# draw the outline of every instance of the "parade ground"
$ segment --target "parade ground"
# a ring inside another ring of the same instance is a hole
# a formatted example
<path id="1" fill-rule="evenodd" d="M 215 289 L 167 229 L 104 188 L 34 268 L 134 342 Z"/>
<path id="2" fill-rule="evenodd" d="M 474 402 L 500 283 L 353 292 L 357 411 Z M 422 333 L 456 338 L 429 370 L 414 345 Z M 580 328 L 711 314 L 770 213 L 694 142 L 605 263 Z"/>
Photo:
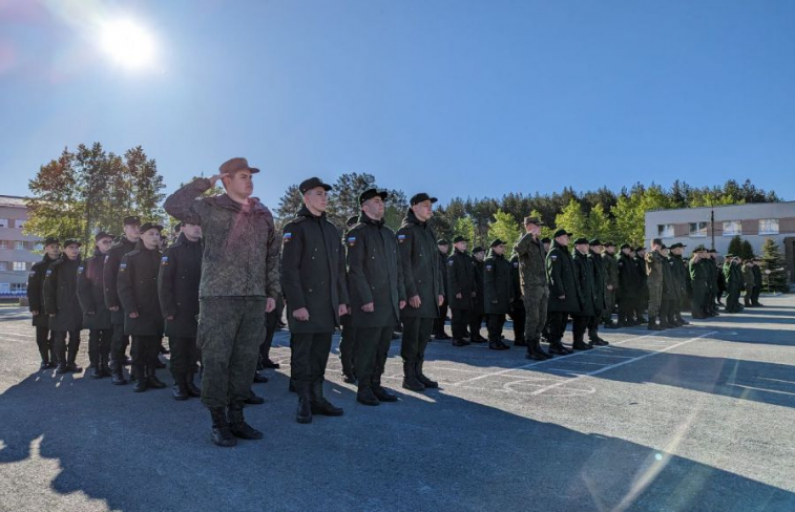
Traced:
<path id="1" fill-rule="evenodd" d="M 282 368 L 268 373 L 271 382 L 253 386 L 267 404 L 246 408 L 248 422 L 265 433 L 264 441 L 242 441 L 233 449 L 220 449 L 210 442 L 210 416 L 197 400 L 175 403 L 168 389 L 133 393 L 132 386 L 114 387 L 108 381 L 41 371 L 29 313 L 21 308 L 0 307 L 0 510 L 18 512 L 159 511 L 436 512 L 495 511 L 792 512 L 795 508 L 795 295 L 761 298 L 766 306 L 659 333 L 637 328 L 603 332 L 610 346 L 541 362 L 526 361 L 522 347 L 500 352 L 478 345 L 460 348 L 436 340 L 429 345 L 426 373 L 440 381 L 440 389 L 420 394 L 400 389 L 402 371 L 398 341 L 393 342 L 385 384 L 398 392 L 401 401 L 370 408 L 355 403 L 355 387 L 342 382 L 335 341 L 327 375 L 327 398 L 346 409 L 343 418 L 316 417 L 310 426 L 295 423 L 296 396 L 288 392 L 289 361 L 288 332 L 277 332 L 273 355 Z M 87 367 L 86 330 L 78 362 Z M 160 379 L 172 383 L 166 370 L 159 370 Z"/>

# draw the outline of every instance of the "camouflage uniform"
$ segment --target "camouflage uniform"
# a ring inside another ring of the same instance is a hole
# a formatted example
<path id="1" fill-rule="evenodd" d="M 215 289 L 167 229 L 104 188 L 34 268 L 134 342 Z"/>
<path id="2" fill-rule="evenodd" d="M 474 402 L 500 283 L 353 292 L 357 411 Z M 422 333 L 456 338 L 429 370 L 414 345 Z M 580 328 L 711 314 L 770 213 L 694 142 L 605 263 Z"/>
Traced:
<path id="1" fill-rule="evenodd" d="M 226 195 L 201 197 L 211 186 L 209 179 L 199 178 L 172 194 L 164 204 L 166 211 L 177 219 L 201 223 L 204 243 L 202 269 L 199 292 L 200 306 L 197 341 L 202 354 L 202 403 L 210 409 L 228 406 L 241 407 L 250 393 L 250 385 L 256 368 L 259 346 L 265 336 L 266 298 L 275 298 L 280 294 L 279 263 L 280 238 L 276 235 L 272 213 L 255 198 L 250 198 L 247 209 Z"/>
<path id="2" fill-rule="evenodd" d="M 546 323 L 549 297 L 549 289 L 547 280 L 546 257 L 543 245 L 539 239 L 530 234 L 525 234 L 517 243 L 514 250 L 518 257 L 519 269 L 519 274 L 525 310 L 525 331 L 524 335 L 528 348 L 529 353 L 538 347 L 543 329 Z"/>

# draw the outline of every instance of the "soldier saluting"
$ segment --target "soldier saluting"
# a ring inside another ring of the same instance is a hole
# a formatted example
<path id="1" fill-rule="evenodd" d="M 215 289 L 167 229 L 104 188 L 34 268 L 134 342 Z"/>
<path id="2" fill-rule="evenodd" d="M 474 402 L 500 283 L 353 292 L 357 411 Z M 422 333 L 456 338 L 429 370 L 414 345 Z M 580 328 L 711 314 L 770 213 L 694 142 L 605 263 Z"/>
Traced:
<path id="1" fill-rule="evenodd" d="M 527 233 L 516 243 L 515 250 L 518 260 L 522 294 L 524 298 L 525 320 L 525 328 L 524 337 L 527 343 L 526 359 L 543 361 L 552 357 L 542 349 L 540 345 L 542 334 L 547 321 L 549 298 L 549 291 L 546 264 L 546 256 L 547 252 L 543 241 L 539 236 L 543 222 L 538 217 L 530 216 L 524 218 L 524 226 Z"/>
<path id="2" fill-rule="evenodd" d="M 356 329 L 356 374 L 358 381 L 357 401 L 365 405 L 376 406 L 383 402 L 395 402 L 398 398 L 380 385 L 385 366 L 394 327 L 398 325 L 400 313 L 406 303 L 402 272 L 398 259 L 397 243 L 394 232 L 383 223 L 384 201 L 388 196 L 387 192 L 369 189 L 360 195 L 359 200 L 362 212 L 359 223 L 349 231 L 346 241 L 348 249 L 347 257 L 353 324 Z"/>
<path id="3" fill-rule="evenodd" d="M 31 268 L 28 280 L 27 291 L 30 311 L 32 315 L 32 323 L 36 330 L 36 341 L 41 358 L 41 363 L 40 367 L 42 370 L 55 368 L 57 361 L 52 345 L 51 334 L 49 323 L 49 318 L 45 311 L 45 306 L 43 292 L 43 286 L 46 273 L 51 264 L 58 260 L 60 256 L 60 244 L 58 239 L 54 237 L 47 237 L 44 242 L 44 249 L 45 253 L 41 261 L 34 264 Z"/>
<path id="4" fill-rule="evenodd" d="M 311 423 L 314 414 L 330 416 L 343 416 L 343 409 L 333 405 L 324 397 L 323 384 L 334 331 L 340 324 L 340 318 L 348 314 L 349 300 L 346 279 L 344 249 L 342 245 L 340 231 L 326 218 L 327 192 L 333 188 L 314 177 L 302 182 L 298 187 L 303 196 L 304 206 L 298 211 L 297 216 L 284 226 L 282 238 L 283 242 L 281 282 L 286 301 L 288 322 L 292 336 L 291 343 L 291 379 L 298 395 L 299 404 L 296 415 L 297 423 Z"/>
<path id="5" fill-rule="evenodd" d="M 234 158 L 221 165 L 220 173 L 208 179 L 200 178 L 185 186 L 167 198 L 164 205 L 167 212 L 183 221 L 194 218 L 201 223 L 204 242 L 202 269 L 199 293 L 200 307 L 197 342 L 202 354 L 202 403 L 210 410 L 212 421 L 212 440 L 217 446 L 230 447 L 236 444 L 236 437 L 247 439 L 261 439 L 263 434 L 246 423 L 243 412 L 244 403 L 250 394 L 250 387 L 256 368 L 260 343 L 265 337 L 266 313 L 275 310 L 275 299 L 281 292 L 279 280 L 279 259 L 280 239 L 276 234 L 272 214 L 257 198 L 252 197 L 253 189 L 252 175 L 259 172 L 243 158 Z M 227 193 L 218 196 L 202 197 L 221 178 Z"/>

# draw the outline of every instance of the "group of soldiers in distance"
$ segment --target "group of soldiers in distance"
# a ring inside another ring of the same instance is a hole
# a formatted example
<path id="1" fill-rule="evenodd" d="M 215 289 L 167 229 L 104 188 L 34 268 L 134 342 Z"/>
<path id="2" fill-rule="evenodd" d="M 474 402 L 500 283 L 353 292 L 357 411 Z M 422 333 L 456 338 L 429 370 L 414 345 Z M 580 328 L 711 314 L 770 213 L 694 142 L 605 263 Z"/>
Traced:
<path id="1" fill-rule="evenodd" d="M 127 385 L 126 365 L 136 392 L 167 387 L 157 376 L 161 353 L 170 353 L 169 368 L 173 378 L 172 397 L 180 402 L 198 396 L 211 413 L 211 441 L 222 448 L 236 445 L 238 439 L 260 439 L 264 435 L 244 421 L 243 406 L 265 402 L 252 391 L 252 383 L 268 382 L 261 370 L 280 367 L 269 358 L 272 340 L 285 312 L 291 336 L 290 389 L 298 395 L 296 422 L 311 423 L 314 416 L 341 416 L 345 411 L 324 398 L 325 372 L 335 330 L 342 330 L 339 351 L 344 381 L 357 385 L 356 401 L 369 407 L 399 400 L 396 395 L 381 384 L 390 346 L 396 331 L 400 333 L 404 388 L 418 393 L 439 385 L 424 373 L 425 350 L 431 339 L 450 340 L 456 348 L 482 342 L 495 351 L 509 349 L 502 334 L 507 315 L 513 321 L 514 346 L 526 347 L 526 358 L 539 361 L 609 343 L 599 336 L 600 326 L 613 329 L 646 324 L 651 331 L 687 325 L 681 314 L 690 302 L 693 319 L 715 316 L 726 284 L 726 312 L 740 311 L 739 296 L 744 288 L 746 306 L 757 306 L 762 277 L 757 264 L 726 255 L 723 273 L 718 270 L 716 253 L 699 246 L 688 261 L 681 243 L 668 248 L 655 238 L 649 250 L 605 242 L 576 237 L 562 229 L 549 238 L 539 237 L 543 222 L 535 217 L 524 218 L 525 234 L 517 241 L 494 240 L 467 253 L 468 240 L 459 236 L 452 240 L 437 239 L 430 224 L 436 199 L 425 193 L 415 194 L 397 233 L 383 223 L 385 192 L 370 188 L 359 196 L 360 212 L 349 219 L 344 234 L 326 218 L 328 185 L 318 178 L 307 179 L 298 186 L 305 204 L 278 234 L 270 211 L 253 196 L 253 176 L 260 171 L 240 157 L 224 162 L 218 175 L 193 181 L 167 198 L 164 209 L 180 220 L 176 241 L 165 249 L 161 225 L 125 216 L 122 236 L 98 232 L 92 256 L 82 260 L 80 241 L 46 238 L 44 258 L 31 269 L 27 291 L 43 369 L 55 368 L 57 373 L 81 372 L 76 363 L 82 329 L 89 329 L 90 378 L 110 377 L 113 385 Z M 221 180 L 226 193 L 212 197 L 203 194 Z M 574 342 L 568 348 L 562 339 L 571 318 Z M 444 330 L 450 308 L 452 339 Z M 480 335 L 485 320 L 488 338 Z M 161 345 L 168 336 L 170 351 Z M 194 380 L 201 371 L 201 388 Z"/>

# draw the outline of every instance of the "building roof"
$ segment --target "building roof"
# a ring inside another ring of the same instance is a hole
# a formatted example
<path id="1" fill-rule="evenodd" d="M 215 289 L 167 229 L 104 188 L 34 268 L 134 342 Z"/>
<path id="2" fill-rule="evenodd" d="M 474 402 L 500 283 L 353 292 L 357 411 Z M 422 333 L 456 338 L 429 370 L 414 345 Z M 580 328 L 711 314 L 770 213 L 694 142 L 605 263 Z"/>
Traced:
<path id="1" fill-rule="evenodd" d="M 27 208 L 26 202 L 26 198 L 20 196 L 16 196 L 0 195 L 0 207 L 25 208 Z"/>
<path id="2" fill-rule="evenodd" d="M 757 207 L 762 205 L 782 207 L 795 206 L 795 201 L 781 201 L 777 202 L 768 202 L 746 203 L 723 205 L 692 207 L 668 209 L 664 208 L 647 210 L 647 213 L 656 212 L 674 212 L 681 211 L 704 210 L 716 210 L 726 208 L 731 208 L 735 209 L 747 207 Z"/>

